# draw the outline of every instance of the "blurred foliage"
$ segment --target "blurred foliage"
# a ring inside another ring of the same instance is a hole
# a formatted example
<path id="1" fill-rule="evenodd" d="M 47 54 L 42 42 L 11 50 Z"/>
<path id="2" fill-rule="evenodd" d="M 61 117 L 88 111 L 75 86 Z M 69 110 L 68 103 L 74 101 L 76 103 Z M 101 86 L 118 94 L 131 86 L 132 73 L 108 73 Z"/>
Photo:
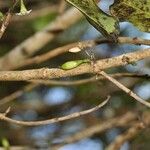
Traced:
<path id="1" fill-rule="evenodd" d="M 2 138 L 1 142 L 3 147 L 5 150 L 9 150 L 10 149 L 10 145 L 8 140 L 6 138 Z"/>
<path id="2" fill-rule="evenodd" d="M 126 94 L 118 89 L 117 87 L 108 81 L 96 81 L 96 82 L 85 84 L 84 85 L 70 86 L 66 88 L 63 86 L 46 86 L 42 85 L 29 92 L 26 92 L 16 100 L 0 109 L 0 111 L 4 111 L 9 105 L 12 106 L 9 116 L 16 119 L 35 120 L 40 120 L 60 116 L 81 110 L 89 108 L 98 104 L 105 99 L 107 95 L 113 96 L 107 106 L 96 112 L 85 117 L 56 124 L 49 125 L 42 127 L 37 127 L 25 128 L 5 123 L 0 123 L 0 139 L 6 136 L 7 143 L 5 140 L 6 146 L 10 141 L 10 145 L 28 145 L 40 147 L 42 149 L 46 147 L 50 144 L 59 142 L 66 136 L 79 131 L 98 121 L 102 121 L 109 118 L 123 114 L 131 110 L 136 113 L 138 110 L 142 111 L 145 109 Z M 59 14 L 55 12 L 43 16 L 27 20 L 19 19 L 10 23 L 3 37 L 0 42 L 0 56 L 2 56 L 23 41 L 38 31 L 39 31 L 54 20 Z M 68 44 L 77 41 L 100 37 L 99 33 L 94 28 L 88 24 L 86 20 L 83 19 L 78 22 L 66 30 L 56 38 L 41 49 L 34 56 L 42 54 L 51 50 L 54 48 Z M 107 58 L 124 53 L 134 51 L 142 46 L 111 44 L 102 44 L 92 49 L 97 59 Z M 27 68 L 54 67 L 60 68 L 63 63 L 67 61 L 79 59 L 89 59 L 84 50 L 76 54 L 67 53 L 40 64 L 27 67 Z M 150 131 L 148 130 L 138 135 L 140 136 L 131 141 L 130 149 L 137 150 L 148 150 L 149 146 Z M 114 137 L 124 131 L 118 127 L 116 130 L 112 129 L 104 133 L 93 135 L 90 140 L 98 143 L 103 146 L 106 146 L 110 143 L 109 136 Z M 109 69 L 107 73 L 125 72 L 142 73 L 146 73 L 144 69 L 150 67 L 148 61 L 141 61 L 135 66 L 130 65 L 130 68 L 124 67 L 120 67 Z M 0 82 L 0 99 L 27 85 L 25 82 Z M 26 6 L 34 11 L 52 4 L 57 4 L 61 1 L 51 0 L 26 0 Z M 127 85 L 130 89 L 134 90 L 144 82 L 148 83 L 147 79 L 127 78 L 119 78 L 119 81 Z M 121 34 L 130 36 L 139 35 L 144 38 L 144 33 L 136 30 L 129 24 L 127 26 L 121 27 Z M 65 95 L 65 91 L 71 94 L 70 99 L 59 104 L 52 105 L 48 102 L 55 98 L 59 98 L 67 96 L 66 99 L 70 96 Z M 5 1 L 0 1 L 1 10 L 5 13 L 13 2 L 11 0 L 7 2 Z M 66 81 L 88 78 L 92 76 L 87 74 L 74 77 L 68 77 L 60 79 Z M 45 98 L 50 92 L 52 96 L 48 100 Z M 61 91 L 57 92 L 57 88 L 63 88 L 64 92 Z M 18 12 L 20 6 L 18 6 L 14 12 Z M 77 143 L 79 149 L 82 144 Z M 86 144 L 84 143 L 84 149 Z"/>
<path id="3" fill-rule="evenodd" d="M 44 16 L 35 19 L 30 22 L 29 22 L 28 26 L 31 26 L 35 32 L 36 32 L 42 29 L 43 28 L 49 23 L 56 18 L 57 14 L 56 13 L 52 13 L 50 14 L 49 14 L 43 17 Z"/>
<path id="4" fill-rule="evenodd" d="M 143 149 L 141 150 L 149 150 L 150 146 L 150 142 L 148 141 L 150 141 L 150 137 L 149 132 L 150 134 L 150 129 L 146 129 L 146 131 L 140 133 L 131 143 L 131 149 L 139 150 Z"/>

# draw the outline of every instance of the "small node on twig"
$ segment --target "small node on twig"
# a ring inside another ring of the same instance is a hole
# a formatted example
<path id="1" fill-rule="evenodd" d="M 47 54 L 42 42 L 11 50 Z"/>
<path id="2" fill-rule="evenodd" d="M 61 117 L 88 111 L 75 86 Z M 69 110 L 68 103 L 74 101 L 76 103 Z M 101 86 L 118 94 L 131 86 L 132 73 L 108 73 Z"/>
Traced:
<path id="1" fill-rule="evenodd" d="M 5 114 L 6 117 L 7 115 L 10 111 L 11 107 L 9 106 L 6 110 L 4 114 Z"/>
<path id="2" fill-rule="evenodd" d="M 123 56 L 122 58 L 122 62 L 126 63 L 124 64 L 129 64 L 130 62 L 130 58 L 126 56 Z"/>
<path id="3" fill-rule="evenodd" d="M 10 111 L 11 106 L 10 108 L 9 106 L 4 113 L 0 113 L 0 120 L 4 120 L 7 115 Z"/>

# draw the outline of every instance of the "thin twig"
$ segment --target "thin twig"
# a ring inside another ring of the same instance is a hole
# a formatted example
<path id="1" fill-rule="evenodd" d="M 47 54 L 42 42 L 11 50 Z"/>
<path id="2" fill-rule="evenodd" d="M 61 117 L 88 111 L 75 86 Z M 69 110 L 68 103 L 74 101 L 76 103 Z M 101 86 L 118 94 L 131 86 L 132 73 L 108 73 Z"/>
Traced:
<path id="1" fill-rule="evenodd" d="M 84 111 L 78 112 L 62 117 L 55 118 L 41 121 L 21 121 L 12 119 L 6 116 L 5 113 L 0 113 L 0 120 L 1 120 L 11 123 L 19 125 L 28 126 L 36 126 L 50 124 L 59 122 L 67 120 L 72 119 L 88 114 L 97 110 L 104 106 L 109 100 L 110 98 L 110 96 L 108 96 L 107 99 L 100 104 L 90 109 Z"/>
<path id="2" fill-rule="evenodd" d="M 68 50 L 74 47 L 78 47 L 82 50 L 84 50 L 86 48 L 92 47 L 97 45 L 100 44 L 113 42 L 106 39 L 102 38 L 99 39 L 91 40 L 77 42 L 73 43 L 60 47 L 56 48 L 45 53 L 44 54 L 35 56 L 36 57 L 29 58 L 22 62 L 16 64 L 16 66 L 12 68 L 14 69 L 30 65 L 35 64 L 39 64 L 48 60 L 57 56 L 65 53 L 69 51 Z M 150 40 L 137 38 L 123 37 L 118 37 L 118 43 L 123 44 L 133 44 L 137 45 L 141 44 L 146 45 L 150 45 Z"/>
<path id="3" fill-rule="evenodd" d="M 28 91 L 29 91 L 37 86 L 37 84 L 28 84 L 28 85 L 24 87 L 24 88 L 13 93 L 5 97 L 0 100 L 0 106 L 1 106 L 9 102 L 10 102 L 19 97 L 24 93 Z"/>
<path id="4" fill-rule="evenodd" d="M 38 55 L 34 57 L 26 59 L 26 60 L 19 64 L 15 67 L 12 69 L 19 68 L 25 66 L 31 65 L 34 64 L 39 64 L 48 60 L 57 56 L 65 53 L 69 51 L 68 50 L 72 48 L 77 46 L 78 47 L 82 49 L 82 48 L 91 47 L 94 45 L 95 45 L 93 41 L 85 41 L 81 42 L 77 42 L 73 43 L 60 47 L 54 49 L 49 51 L 48 52 L 41 55 Z M 102 39 L 98 42 L 102 41 L 100 42 L 103 43 L 107 41 L 104 39 Z"/>
<path id="5" fill-rule="evenodd" d="M 40 85 L 41 84 L 48 86 L 49 85 L 60 85 L 64 86 L 79 85 L 88 83 L 93 82 L 97 82 L 99 80 L 105 80 L 106 78 L 102 76 L 97 76 L 97 79 L 94 75 L 94 77 L 91 77 L 87 79 L 83 79 L 74 81 L 63 81 L 47 80 L 32 80 L 28 82 L 31 82 L 31 84 L 26 85 L 24 88 L 14 92 L 14 93 L 11 94 L 5 97 L 0 100 L 0 106 L 1 106 L 7 103 L 11 102 L 19 97 L 26 92 L 30 91 L 34 88 Z M 144 79 L 142 78 L 150 79 L 150 76 L 146 75 L 135 74 L 131 73 L 118 73 L 114 74 L 110 74 L 110 76 L 115 78 L 124 77 L 129 77 L 140 78 Z"/>
<path id="6" fill-rule="evenodd" d="M 112 77 L 108 75 L 108 74 L 103 71 L 99 71 L 98 74 L 100 74 L 116 85 L 118 87 L 121 89 L 130 96 L 132 97 L 139 102 L 144 105 L 150 108 L 150 103 L 144 100 L 132 91 L 122 84 Z"/>
<path id="7" fill-rule="evenodd" d="M 66 86 L 70 86 L 74 85 L 73 86 L 77 85 L 86 84 L 92 82 L 96 82 L 100 80 L 105 80 L 106 78 L 102 76 L 97 76 L 98 75 L 85 79 L 75 80 L 71 81 L 67 81 L 53 80 L 31 80 L 28 82 L 42 84 L 47 86 L 50 85 L 59 85 Z M 141 75 L 143 74 L 127 73 L 116 73 L 114 74 L 109 74 L 110 76 L 114 78 L 127 77 L 133 78 L 150 79 L 150 76 L 146 74 Z"/>

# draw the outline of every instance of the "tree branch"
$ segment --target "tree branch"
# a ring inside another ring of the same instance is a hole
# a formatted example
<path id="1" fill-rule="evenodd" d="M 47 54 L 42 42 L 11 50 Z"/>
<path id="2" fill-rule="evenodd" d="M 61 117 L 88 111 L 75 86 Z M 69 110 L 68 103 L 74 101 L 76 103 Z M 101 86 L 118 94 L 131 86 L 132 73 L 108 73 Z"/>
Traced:
<path id="1" fill-rule="evenodd" d="M 63 77 L 72 76 L 88 73 L 93 73 L 93 67 L 92 65 L 88 63 L 85 63 L 73 69 L 69 70 L 65 70 L 53 68 L 52 69 L 46 68 L 36 69 L 20 71 L 0 71 L 0 81 L 24 81 L 31 80 L 46 79 L 50 79 Z M 95 64 L 95 71 L 98 72 L 100 71 L 98 70 L 102 70 L 110 68 L 119 66 L 123 66 L 140 60 L 146 58 L 150 57 L 150 49 L 146 49 L 144 50 L 140 50 L 135 52 L 129 53 L 114 57 L 106 59 L 98 60 Z"/>

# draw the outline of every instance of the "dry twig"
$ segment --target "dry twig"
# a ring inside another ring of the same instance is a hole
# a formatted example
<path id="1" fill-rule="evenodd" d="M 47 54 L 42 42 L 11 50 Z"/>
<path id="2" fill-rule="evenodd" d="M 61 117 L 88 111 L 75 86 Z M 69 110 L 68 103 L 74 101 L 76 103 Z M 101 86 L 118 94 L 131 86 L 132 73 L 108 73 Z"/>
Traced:
<path id="1" fill-rule="evenodd" d="M 106 78 L 102 76 L 101 76 L 94 77 L 96 76 L 89 78 L 88 79 L 84 79 L 73 81 L 63 81 L 47 80 L 32 80 L 28 82 L 31 82 L 31 84 L 26 85 L 23 89 L 16 91 L 13 93 L 5 97 L 0 100 L 0 106 L 1 106 L 12 101 L 16 99 L 26 92 L 29 91 L 30 91 L 34 88 L 40 85 L 41 84 L 48 86 L 49 85 L 61 85 L 66 86 L 79 85 L 88 83 L 93 82 L 97 82 L 99 80 L 105 80 Z M 129 73 L 118 73 L 114 74 L 110 74 L 110 76 L 115 78 L 124 77 L 129 77 L 140 78 L 144 79 L 142 78 L 150 79 L 150 76 L 146 75 L 141 75 Z"/>
<path id="2" fill-rule="evenodd" d="M 28 82 L 34 83 L 37 84 L 35 83 L 46 85 L 46 86 L 51 85 L 57 85 L 68 86 L 72 86 L 84 84 L 92 82 L 96 82 L 100 80 L 106 80 L 106 78 L 102 76 L 93 76 L 95 77 L 91 77 L 86 79 L 77 80 L 69 81 L 65 81 L 49 80 L 32 80 Z M 128 77 L 132 78 L 133 77 L 135 78 L 150 79 L 150 76 L 146 74 L 144 75 L 140 74 L 126 73 L 116 73 L 114 74 L 109 74 L 109 76 L 116 78 L 124 77 Z"/>
<path id="3" fill-rule="evenodd" d="M 1 106 L 12 101 L 16 99 L 26 92 L 30 91 L 34 88 L 40 85 L 41 84 L 48 86 L 49 85 L 59 85 L 68 86 L 85 84 L 91 82 L 97 82 L 99 80 L 105 80 L 106 78 L 102 76 L 101 76 L 94 77 L 96 76 L 89 78 L 88 79 L 84 79 L 73 81 L 63 81 L 47 80 L 38 80 L 28 81 L 32 83 L 27 85 L 26 85 L 23 89 L 16 91 L 13 93 L 5 97 L 0 100 L 0 106 Z M 142 78 L 150 79 L 150 76 L 146 75 L 141 75 L 129 73 L 118 73 L 114 74 L 110 74 L 110 76 L 115 78 L 124 77 L 129 77 L 140 78 L 144 79 Z"/>
<path id="4" fill-rule="evenodd" d="M 108 75 L 108 74 L 103 71 L 99 71 L 98 73 L 103 76 L 107 79 L 113 83 L 118 87 L 121 89 L 130 96 L 132 97 L 139 102 L 144 105 L 150 108 L 150 103 L 144 100 L 132 91 L 118 81 L 112 77 Z"/>
<path id="5" fill-rule="evenodd" d="M 113 42 L 106 39 L 102 38 L 99 39 L 83 41 L 78 42 L 69 44 L 61 47 L 56 48 L 44 54 L 40 55 L 30 58 L 25 59 L 24 61 L 20 61 L 20 63 L 16 63 L 15 66 L 11 66 L 13 65 L 11 61 L 11 64 L 9 65 L 10 69 L 15 69 L 17 68 L 26 66 L 34 64 L 38 64 L 48 60 L 64 53 L 68 52 L 68 50 L 74 47 L 79 47 L 81 50 L 88 47 L 92 47 L 99 44 L 108 43 L 109 43 Z M 119 37 L 118 39 L 118 43 L 123 44 L 129 44 L 142 45 L 140 44 L 146 45 L 150 45 L 150 40 L 143 39 L 137 38 L 123 37 Z M 8 69 L 8 63 L 8 62 L 5 64 L 3 64 L 3 67 Z M 6 58 L 1 57 L 3 58 L 0 59 L 0 67 L 1 65 L 1 60 L 3 59 L 2 63 L 3 61 L 4 63 Z M 0 70 L 5 70 L 3 69 L 2 69 Z M 30 46 L 29 44 L 28 46 Z M 8 61 L 7 59 L 6 61 Z"/>
<path id="6" fill-rule="evenodd" d="M 90 109 L 83 111 L 74 113 L 63 117 L 59 117 L 51 119 L 40 121 L 21 121 L 12 119 L 6 116 L 5 113 L 0 113 L 0 120 L 1 120 L 11 123 L 19 125 L 28 126 L 36 126 L 50 124 L 59 122 L 67 120 L 72 119 L 88 114 L 97 110 L 102 107 L 109 101 L 110 97 L 109 95 L 108 98 L 100 104 Z"/>
<path id="7" fill-rule="evenodd" d="M 101 39 L 92 40 L 82 41 L 74 43 L 69 44 L 61 47 L 56 48 L 44 54 L 40 55 L 30 58 L 27 59 L 21 63 L 17 64 L 13 69 L 26 66 L 34 64 L 38 64 L 46 61 L 57 56 L 65 53 L 69 51 L 68 50 L 74 47 L 79 47 L 82 51 L 84 48 L 91 47 L 96 46 L 96 45 L 105 43 L 109 43 L 112 42 L 108 40 L 103 38 L 99 38 Z M 123 44 L 131 44 L 140 45 L 138 44 L 150 45 L 150 40 L 143 39 L 137 38 L 122 37 L 118 37 L 118 43 Z"/>

